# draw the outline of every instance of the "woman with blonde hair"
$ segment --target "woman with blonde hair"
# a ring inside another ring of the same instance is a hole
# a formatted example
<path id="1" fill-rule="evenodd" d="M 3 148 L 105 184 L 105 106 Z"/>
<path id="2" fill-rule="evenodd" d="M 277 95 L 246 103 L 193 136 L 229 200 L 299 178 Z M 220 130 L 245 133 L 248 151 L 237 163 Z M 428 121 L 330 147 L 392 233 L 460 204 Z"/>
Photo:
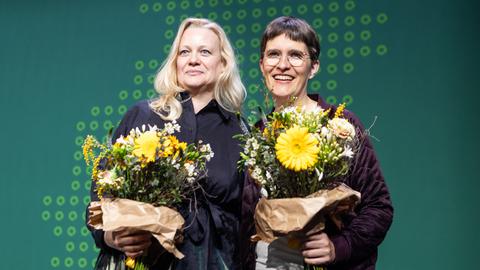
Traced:
<path id="1" fill-rule="evenodd" d="M 164 269 L 241 269 L 239 253 L 239 222 L 241 214 L 241 200 L 244 178 L 242 173 L 237 170 L 237 163 L 241 149 L 237 140 L 232 136 L 244 132 L 242 122 L 238 115 L 246 94 L 245 88 L 241 82 L 233 50 L 223 29 L 217 24 L 206 19 L 187 18 L 181 24 L 168 56 L 155 78 L 155 87 L 160 96 L 155 100 L 138 102 L 126 113 L 115 133 L 113 139 L 127 134 L 131 129 L 145 125 L 156 125 L 161 128 L 169 121 L 176 120 L 181 127 L 181 131 L 175 134 L 179 140 L 189 143 L 202 142 L 210 144 L 215 156 L 207 163 L 207 177 L 200 180 L 202 187 L 196 195 L 196 200 L 182 202 L 178 208 L 185 220 L 184 239 L 177 247 L 186 256 L 179 260 L 164 250 L 150 234 L 145 232 L 128 230 L 113 232 L 106 232 L 90 228 L 100 252 L 97 268 L 105 269 L 111 258 L 135 257 L 146 254 L 151 270 Z M 91 194 L 95 200 L 95 192 Z"/>

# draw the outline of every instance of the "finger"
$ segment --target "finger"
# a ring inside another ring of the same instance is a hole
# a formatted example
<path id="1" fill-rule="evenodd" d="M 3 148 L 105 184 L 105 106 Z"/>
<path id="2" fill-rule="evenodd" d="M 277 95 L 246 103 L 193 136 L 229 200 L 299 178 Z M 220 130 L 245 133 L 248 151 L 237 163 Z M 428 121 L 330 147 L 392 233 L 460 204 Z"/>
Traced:
<path id="1" fill-rule="evenodd" d="M 329 246 L 329 241 L 326 239 L 320 239 L 318 240 L 309 240 L 304 242 L 303 245 L 303 249 L 310 249 L 321 248 L 325 248 Z"/>
<path id="2" fill-rule="evenodd" d="M 302 255 L 304 258 L 306 263 L 311 264 L 320 264 L 327 263 L 333 261 L 333 256 L 332 251 L 329 246 L 324 248 L 316 249 L 304 250 L 302 251 Z"/>
<path id="3" fill-rule="evenodd" d="M 133 253 L 135 253 L 143 251 L 147 249 L 151 245 L 148 243 L 141 243 L 143 244 L 133 245 L 129 245 L 122 247 L 122 251 L 126 253 L 128 252 Z"/>
<path id="4" fill-rule="evenodd" d="M 331 261 L 331 257 L 330 257 L 329 253 L 324 250 L 316 250 L 313 252 L 302 252 L 302 254 L 304 257 L 305 262 L 308 264 L 322 264 L 327 263 Z"/>
<path id="5" fill-rule="evenodd" d="M 117 246 L 121 248 L 124 251 L 125 248 L 129 246 L 146 246 L 146 247 L 150 246 L 151 242 L 151 237 L 135 236 L 130 236 L 128 237 L 118 238 L 116 244 L 117 242 Z"/>
<path id="6" fill-rule="evenodd" d="M 306 238 L 309 239 L 320 239 L 328 237 L 326 233 L 321 231 L 312 233 L 310 232 L 306 234 Z"/>
<path id="7" fill-rule="evenodd" d="M 143 255 L 143 249 L 142 251 L 136 252 L 125 252 L 125 254 L 127 257 L 134 258 L 138 257 L 142 255 Z"/>
<path id="8" fill-rule="evenodd" d="M 151 233 L 147 231 L 134 229 L 132 228 L 126 228 L 128 229 L 119 230 L 121 231 L 116 231 L 116 235 L 120 237 L 123 237 L 137 235 L 151 235 Z"/>
<path id="9" fill-rule="evenodd" d="M 304 262 L 309 265 L 321 265 L 325 264 L 329 262 L 327 259 L 321 258 L 316 258 L 314 259 L 304 259 Z"/>
<path id="10" fill-rule="evenodd" d="M 309 231 L 305 234 L 307 237 L 311 237 L 312 236 L 324 234 L 324 232 L 322 231 Z"/>

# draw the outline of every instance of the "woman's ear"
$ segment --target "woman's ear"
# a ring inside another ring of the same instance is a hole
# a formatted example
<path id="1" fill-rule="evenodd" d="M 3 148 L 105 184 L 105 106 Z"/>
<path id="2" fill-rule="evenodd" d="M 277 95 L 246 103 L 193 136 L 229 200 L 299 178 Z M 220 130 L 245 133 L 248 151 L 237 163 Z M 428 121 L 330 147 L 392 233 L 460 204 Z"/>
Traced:
<path id="1" fill-rule="evenodd" d="M 315 60 L 316 61 L 312 62 L 312 65 L 309 76 L 309 79 L 312 79 L 316 74 L 319 70 L 320 66 L 320 62 L 319 60 Z"/>

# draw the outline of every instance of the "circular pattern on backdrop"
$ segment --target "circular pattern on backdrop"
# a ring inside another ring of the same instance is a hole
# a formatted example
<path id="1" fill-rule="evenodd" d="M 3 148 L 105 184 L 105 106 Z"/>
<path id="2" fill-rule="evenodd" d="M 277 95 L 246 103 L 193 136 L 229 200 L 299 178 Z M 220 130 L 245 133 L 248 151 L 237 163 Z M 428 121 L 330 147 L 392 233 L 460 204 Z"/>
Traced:
<path id="1" fill-rule="evenodd" d="M 338 2 L 331 2 L 328 7 L 329 11 L 333 13 L 337 12 L 339 10 L 339 6 Z"/>
<path id="2" fill-rule="evenodd" d="M 342 103 L 345 103 L 347 107 L 348 106 L 351 105 L 353 102 L 353 97 L 350 95 L 345 95 L 342 99 Z"/>
<path id="3" fill-rule="evenodd" d="M 256 8 L 252 10 L 252 16 L 255 18 L 259 18 L 262 14 L 262 10 L 260 8 Z"/>
<path id="4" fill-rule="evenodd" d="M 321 13 L 324 9 L 323 5 L 321 3 L 317 3 L 313 5 L 313 12 L 317 14 Z"/>
<path id="5" fill-rule="evenodd" d="M 51 215 L 49 211 L 45 210 L 46 211 L 43 211 L 41 215 L 42 219 L 42 220 L 46 221 L 50 219 Z"/>
<path id="6" fill-rule="evenodd" d="M 88 263 L 86 258 L 80 258 L 78 261 L 78 266 L 81 268 L 86 268 L 86 267 Z"/>
<path id="7" fill-rule="evenodd" d="M 316 18 L 313 22 L 312 26 L 316 29 L 321 28 L 323 25 L 323 20 L 320 18 Z"/>
<path id="8" fill-rule="evenodd" d="M 73 266 L 74 262 L 74 261 L 71 257 L 67 257 L 66 259 L 65 257 L 64 263 L 67 268 L 69 268 Z"/>
<path id="9" fill-rule="evenodd" d="M 287 16 L 291 15 L 292 11 L 292 7 L 290 6 L 284 6 L 282 9 L 282 14 L 286 15 Z"/>
<path id="10" fill-rule="evenodd" d="M 353 56 L 354 54 L 354 49 L 351 47 L 346 47 L 343 52 L 344 56 L 347 58 L 349 58 Z"/>
<path id="11" fill-rule="evenodd" d="M 304 4 L 301 4 L 303 5 L 299 5 L 297 8 L 297 12 L 301 15 L 303 15 L 308 11 L 308 7 Z"/>
<path id="12" fill-rule="evenodd" d="M 331 29 L 332 28 L 336 28 L 339 24 L 339 19 L 336 17 L 331 17 L 328 21 L 328 23 Z"/>
<path id="13" fill-rule="evenodd" d="M 162 4 L 158 2 L 157 2 L 152 5 L 152 9 L 154 12 L 158 12 L 161 11 L 162 8 Z"/>
<path id="14" fill-rule="evenodd" d="M 343 69 L 344 73 L 349 74 L 353 72 L 354 70 L 354 65 L 351 63 L 346 63 L 343 65 Z"/>
<path id="15" fill-rule="evenodd" d="M 60 259 L 57 257 L 52 257 L 50 261 L 51 266 L 55 268 L 59 267 L 60 263 Z"/>
<path id="16" fill-rule="evenodd" d="M 350 11 L 354 10 L 356 5 L 354 1 L 352 0 L 348 0 L 350 1 L 346 1 L 344 7 L 345 5 L 345 10 Z"/>

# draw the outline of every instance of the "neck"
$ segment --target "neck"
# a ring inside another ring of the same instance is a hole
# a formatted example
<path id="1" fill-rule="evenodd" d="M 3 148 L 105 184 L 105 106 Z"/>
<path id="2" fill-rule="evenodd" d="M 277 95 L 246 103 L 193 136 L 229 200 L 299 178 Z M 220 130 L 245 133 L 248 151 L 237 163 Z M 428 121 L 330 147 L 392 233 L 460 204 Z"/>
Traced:
<path id="1" fill-rule="evenodd" d="M 207 105 L 213 98 L 213 91 L 211 91 L 203 90 L 205 91 L 189 92 L 192 99 L 192 101 L 194 109 L 195 114 L 197 113 Z"/>
<path id="2" fill-rule="evenodd" d="M 274 97 L 275 109 L 275 111 L 279 111 L 283 109 L 285 107 L 290 105 L 293 106 L 303 107 L 305 111 L 310 111 L 314 109 L 314 108 L 318 106 L 316 101 L 308 97 L 307 93 L 303 93 L 297 97 L 293 103 L 294 104 L 289 104 L 291 100 L 290 97 Z"/>

